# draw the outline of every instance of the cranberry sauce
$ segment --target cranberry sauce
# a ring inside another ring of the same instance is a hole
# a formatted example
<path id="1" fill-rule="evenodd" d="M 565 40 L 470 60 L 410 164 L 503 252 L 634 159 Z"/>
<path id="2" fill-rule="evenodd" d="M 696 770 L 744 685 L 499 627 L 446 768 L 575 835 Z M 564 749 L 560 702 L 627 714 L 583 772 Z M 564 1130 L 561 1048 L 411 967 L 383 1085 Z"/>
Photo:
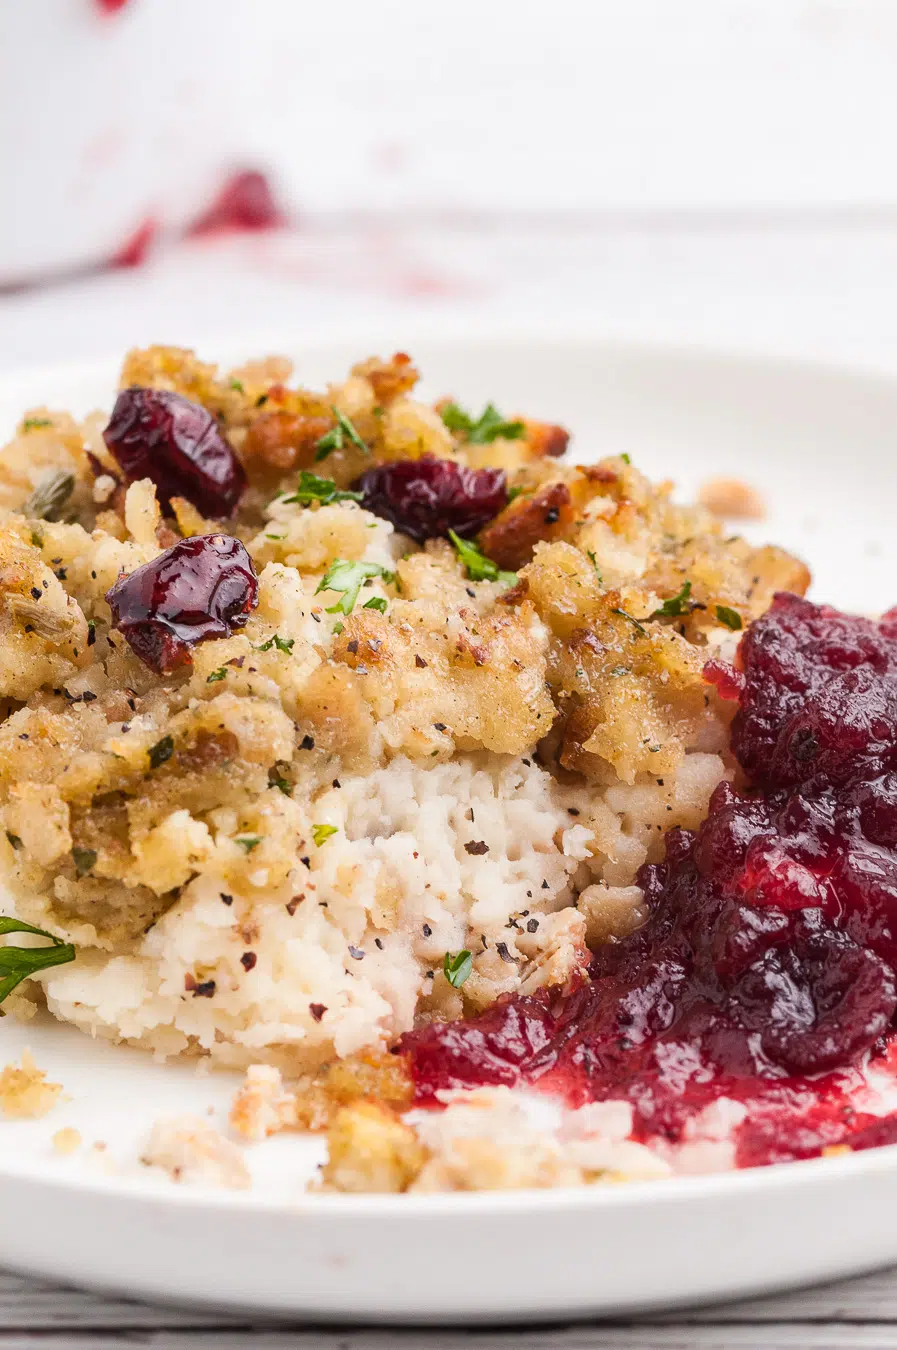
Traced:
<path id="1" fill-rule="evenodd" d="M 258 582 L 249 556 L 242 543 L 233 537 L 214 534 L 183 539 L 131 574 L 121 576 L 105 596 L 111 608 L 114 626 L 122 633 L 137 656 L 153 671 L 162 675 L 190 662 L 192 647 L 209 639 L 225 637 L 245 624 L 258 599 Z"/>
<path id="2" fill-rule="evenodd" d="M 278 205 L 269 180 L 259 171 L 245 170 L 233 174 L 223 186 L 213 202 L 189 228 L 187 234 L 194 237 L 228 230 L 247 231 L 260 231 L 278 227 L 286 223 L 286 217 Z"/>
<path id="3" fill-rule="evenodd" d="M 203 407 L 174 392 L 134 386 L 120 391 L 104 434 L 106 444 L 131 482 L 149 477 L 157 487 L 160 503 L 167 510 L 172 497 L 183 496 L 205 515 L 221 518 L 233 514 L 247 483 L 242 464 L 220 430 L 215 418 Z"/>
<path id="4" fill-rule="evenodd" d="M 447 536 L 450 529 L 465 537 L 474 535 L 503 509 L 508 501 L 504 470 L 488 468 L 477 470 L 452 461 L 432 456 L 424 456 L 414 460 L 401 460 L 384 463 L 365 472 L 359 482 L 365 509 L 389 521 L 398 529 L 421 543 L 430 538 Z"/>
<path id="5" fill-rule="evenodd" d="M 735 1131 L 736 1159 L 741 1166 L 811 1155 L 844 1142 L 855 1148 L 897 1141 L 897 1118 L 863 1110 L 865 1073 L 880 1068 L 897 1084 L 897 1040 L 889 1044 L 897 996 L 897 610 L 875 624 L 789 595 L 777 595 L 771 610 L 748 630 L 739 649 L 740 676 L 714 662 L 706 677 L 740 705 L 732 727 L 732 748 L 752 786 L 748 792 L 721 783 L 697 834 L 674 829 L 667 837 L 665 862 L 644 867 L 639 875 L 650 914 L 640 931 L 595 951 L 588 980 L 528 997 L 513 996 L 469 1021 L 428 1026 L 404 1038 L 422 1103 L 443 1087 L 526 1083 L 561 1092 L 572 1104 L 623 1097 L 633 1105 L 636 1138 L 676 1143 L 688 1138 L 699 1113 L 724 1097 L 748 1107 Z"/>

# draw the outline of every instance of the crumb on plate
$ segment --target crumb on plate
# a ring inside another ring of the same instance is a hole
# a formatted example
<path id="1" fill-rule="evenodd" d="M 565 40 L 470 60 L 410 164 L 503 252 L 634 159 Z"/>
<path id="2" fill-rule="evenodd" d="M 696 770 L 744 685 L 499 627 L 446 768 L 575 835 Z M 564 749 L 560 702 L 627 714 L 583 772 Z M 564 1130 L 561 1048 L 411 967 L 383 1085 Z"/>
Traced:
<path id="1" fill-rule="evenodd" d="M 48 1082 L 45 1071 L 38 1068 L 30 1052 L 26 1049 L 22 1053 L 21 1065 L 9 1064 L 0 1073 L 0 1113 L 11 1119 L 39 1118 L 47 1114 L 58 1102 L 62 1089 L 61 1084 Z"/>

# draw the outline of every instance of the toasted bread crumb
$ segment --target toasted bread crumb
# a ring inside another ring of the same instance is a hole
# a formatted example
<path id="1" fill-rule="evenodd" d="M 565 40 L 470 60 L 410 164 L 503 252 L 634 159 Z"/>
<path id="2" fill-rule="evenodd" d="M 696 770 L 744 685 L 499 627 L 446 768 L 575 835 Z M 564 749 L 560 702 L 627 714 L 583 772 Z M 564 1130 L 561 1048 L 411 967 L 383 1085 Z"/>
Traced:
<path id="1" fill-rule="evenodd" d="M 406 1191 L 419 1175 L 429 1155 L 412 1127 L 400 1119 L 395 1112 L 375 1101 L 360 1101 L 337 1110 L 327 1131 L 328 1159 L 322 1170 L 321 1189 L 357 1193 L 397 1193 Z"/>
<path id="2" fill-rule="evenodd" d="M 272 1066 L 260 1064 L 250 1066 L 243 1084 L 233 1099 L 229 1119 L 230 1126 L 241 1138 L 256 1141 L 297 1126 L 297 1106 L 295 1094 L 285 1090 L 280 1072 Z"/>
<path id="3" fill-rule="evenodd" d="M 716 516 L 733 519 L 763 520 L 768 512 L 765 501 L 757 490 L 744 481 L 733 478 L 720 477 L 707 480 L 700 488 L 698 496 L 699 503 Z"/>
<path id="4" fill-rule="evenodd" d="M 63 1156 L 68 1156 L 74 1153 L 81 1146 L 82 1138 L 78 1130 L 66 1126 L 55 1133 L 52 1140 L 54 1151 Z"/>
<path id="5" fill-rule="evenodd" d="M 20 1067 L 9 1064 L 0 1073 L 0 1112 L 8 1118 L 38 1118 L 47 1114 L 56 1104 L 62 1091 L 61 1084 L 48 1082 L 44 1071 L 38 1069 L 29 1051 L 24 1049 Z"/>
<path id="6" fill-rule="evenodd" d="M 144 1165 L 161 1168 L 176 1182 L 203 1183 L 230 1189 L 249 1189 L 251 1178 L 240 1149 L 201 1118 L 187 1115 L 178 1118 L 157 1120 L 140 1160 Z"/>

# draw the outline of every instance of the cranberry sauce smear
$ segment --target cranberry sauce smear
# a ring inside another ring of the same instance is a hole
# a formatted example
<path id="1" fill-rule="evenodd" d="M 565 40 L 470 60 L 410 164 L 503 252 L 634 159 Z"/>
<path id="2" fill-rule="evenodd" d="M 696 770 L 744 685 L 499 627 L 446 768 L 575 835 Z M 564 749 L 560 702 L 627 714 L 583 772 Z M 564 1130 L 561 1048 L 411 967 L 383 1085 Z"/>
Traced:
<path id="1" fill-rule="evenodd" d="M 166 674 L 191 661 L 191 648 L 209 639 L 225 637 L 245 624 L 258 599 L 258 583 L 249 555 L 241 542 L 229 536 L 214 534 L 183 539 L 129 575 L 122 575 L 106 595 L 116 628 L 122 633 L 137 656 L 157 674 Z"/>
<path id="2" fill-rule="evenodd" d="M 223 186 L 213 202 L 189 228 L 187 234 L 194 237 L 230 230 L 245 231 L 258 231 L 276 228 L 286 223 L 286 218 L 277 203 L 271 184 L 263 173 L 251 169 L 234 173 Z"/>
<path id="3" fill-rule="evenodd" d="M 103 434 L 107 446 L 131 482 L 149 477 L 157 487 L 161 506 L 167 510 L 172 497 L 183 496 L 205 515 L 220 518 L 232 515 L 245 488 L 247 479 L 242 464 L 221 432 L 215 419 L 205 408 L 174 392 L 133 386 L 119 392 L 110 421 Z"/>
<path id="4" fill-rule="evenodd" d="M 400 1046 L 411 1054 L 418 1099 L 428 1103 L 441 1087 L 531 1083 L 563 1094 L 572 1104 L 623 1097 L 633 1105 L 636 1138 L 676 1143 L 688 1139 L 702 1110 L 727 1097 L 745 1117 L 735 1128 L 736 1162 L 744 1166 L 812 1155 L 839 1143 L 859 1149 L 897 1140 L 897 1114 L 883 1116 L 862 1106 L 866 1070 L 881 1070 L 897 1085 L 897 1038 L 889 1042 L 897 1000 L 897 610 L 877 622 L 847 616 L 790 595 L 777 595 L 770 611 L 747 630 L 739 652 L 740 678 L 714 662 L 707 677 L 740 705 L 732 726 L 732 748 L 752 784 L 750 792 L 720 784 L 697 834 L 675 829 L 667 835 L 665 861 L 640 870 L 650 917 L 631 937 L 595 951 L 588 976 L 577 985 L 508 998 L 470 1021 L 430 1025 L 405 1037 Z"/>
<path id="5" fill-rule="evenodd" d="M 467 538 L 476 533 L 507 505 L 506 475 L 502 469 L 476 469 L 430 455 L 413 460 L 401 460 L 382 464 L 365 472 L 359 480 L 365 509 L 391 522 L 396 528 L 421 543 L 430 538 L 445 537 L 450 529 Z"/>

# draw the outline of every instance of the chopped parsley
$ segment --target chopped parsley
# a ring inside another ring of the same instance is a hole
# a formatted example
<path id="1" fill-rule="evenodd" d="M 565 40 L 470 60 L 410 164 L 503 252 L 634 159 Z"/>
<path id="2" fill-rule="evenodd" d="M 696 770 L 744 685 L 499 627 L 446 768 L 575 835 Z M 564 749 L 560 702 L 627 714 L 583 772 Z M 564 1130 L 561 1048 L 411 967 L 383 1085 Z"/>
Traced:
<path id="1" fill-rule="evenodd" d="M 450 403 L 440 411 L 443 422 L 449 430 L 464 435 L 470 444 L 488 444 L 499 438 L 513 440 L 525 437 L 525 426 L 521 420 L 507 420 L 501 415 L 492 403 L 488 403 L 479 418 L 475 419 L 456 403 Z"/>
<path id="2" fill-rule="evenodd" d="M 318 440 L 315 453 L 315 461 L 319 462 L 325 459 L 335 450 L 341 450 L 345 448 L 347 441 L 354 445 L 364 453 L 369 455 L 369 449 L 349 419 L 334 406 L 330 408 L 336 420 L 336 425 Z"/>
<path id="3" fill-rule="evenodd" d="M 631 460 L 630 455 L 626 452 L 622 452 L 620 457 L 627 466 L 631 465 Z"/>
<path id="4" fill-rule="evenodd" d="M 315 590 L 315 594 L 329 590 L 341 594 L 341 598 L 335 605 L 326 608 L 328 613 L 341 613 L 348 616 L 352 611 L 364 581 L 374 577 L 380 577 L 387 583 L 394 581 L 394 574 L 378 564 L 372 563 L 353 562 L 345 559 L 335 559 Z"/>
<path id="5" fill-rule="evenodd" d="M 497 564 L 485 556 L 473 542 L 459 537 L 453 530 L 449 530 L 449 535 L 461 562 L 465 565 L 469 579 L 476 581 L 498 581 L 510 585 L 517 581 L 517 573 L 500 570 Z"/>
<path id="6" fill-rule="evenodd" d="M 95 850 L 76 847 L 72 848 L 72 856 L 78 876 L 82 876 L 91 871 L 96 863 L 98 854 Z"/>
<path id="7" fill-rule="evenodd" d="M 256 836 L 246 835 L 236 837 L 234 842 L 248 854 L 252 852 L 262 841 L 261 836 Z"/>
<path id="8" fill-rule="evenodd" d="M 448 952 L 444 954 L 443 969 L 444 976 L 454 988 L 460 989 L 471 973 L 473 962 L 471 951 L 463 950 L 454 955 Z"/>
<path id="9" fill-rule="evenodd" d="M 49 932 L 9 917 L 0 916 L 0 936 L 13 933 L 24 933 L 49 939 L 51 946 L 38 947 L 0 946 L 0 1004 L 23 980 L 44 969 L 74 961 L 76 957 L 75 948 Z"/>
<path id="10" fill-rule="evenodd" d="M 314 842 L 317 847 L 321 847 L 325 841 L 333 835 L 338 832 L 338 827 L 327 824 L 312 824 L 312 835 Z"/>
<path id="11" fill-rule="evenodd" d="M 313 473 L 303 470 L 300 475 L 299 483 L 296 492 L 281 499 L 284 503 L 296 503 L 307 505 L 317 501 L 323 504 L 345 501 L 361 502 L 364 493 L 338 489 L 333 480 L 319 477 Z"/>
<path id="12" fill-rule="evenodd" d="M 647 632 L 642 623 L 622 608 L 617 607 L 611 609 L 611 613 L 615 614 L 625 619 L 635 627 L 642 636 L 647 636 Z"/>
<path id="13" fill-rule="evenodd" d="M 229 382 L 229 387 L 233 390 L 242 394 L 245 393 L 244 384 L 238 379 L 232 377 Z"/>
<path id="14" fill-rule="evenodd" d="M 169 760 L 173 754 L 174 746 L 173 738 L 169 735 L 164 737 L 149 749 L 148 753 L 150 766 L 153 771 Z"/>
<path id="15" fill-rule="evenodd" d="M 222 666 L 211 673 L 207 678 L 207 683 L 212 683 L 224 680 L 227 676 L 228 672 L 226 667 Z"/>
<path id="16" fill-rule="evenodd" d="M 36 429 L 49 427 L 53 425 L 52 420 L 47 418 L 39 417 L 25 418 L 22 424 L 23 431 L 26 432 Z"/>
<path id="17" fill-rule="evenodd" d="M 743 627 L 743 623 L 742 616 L 735 610 L 729 607 L 722 605 L 716 605 L 716 615 L 718 620 L 732 631 L 740 631 Z"/>
<path id="18" fill-rule="evenodd" d="M 386 611 L 388 603 L 386 599 L 382 597 L 373 597 L 364 603 L 363 608 L 377 611 L 383 613 Z"/>
<path id="19" fill-rule="evenodd" d="M 279 773 L 273 767 L 269 772 L 268 778 L 269 786 L 276 787 L 285 795 L 290 796 L 292 792 L 293 784 Z"/>
<path id="20" fill-rule="evenodd" d="M 663 601 L 662 605 L 649 616 L 651 619 L 665 617 L 679 617 L 690 614 L 697 604 L 689 599 L 692 587 L 691 581 L 685 580 L 678 594 Z"/>
<path id="21" fill-rule="evenodd" d="M 273 647 L 282 652 L 288 654 L 292 651 L 295 641 L 293 638 L 281 638 L 277 633 L 254 649 L 264 652 L 270 651 Z"/>
<path id="22" fill-rule="evenodd" d="M 594 551 L 589 550 L 587 554 L 591 562 L 598 579 L 599 584 L 603 586 L 603 577 L 597 562 L 596 555 Z"/>

